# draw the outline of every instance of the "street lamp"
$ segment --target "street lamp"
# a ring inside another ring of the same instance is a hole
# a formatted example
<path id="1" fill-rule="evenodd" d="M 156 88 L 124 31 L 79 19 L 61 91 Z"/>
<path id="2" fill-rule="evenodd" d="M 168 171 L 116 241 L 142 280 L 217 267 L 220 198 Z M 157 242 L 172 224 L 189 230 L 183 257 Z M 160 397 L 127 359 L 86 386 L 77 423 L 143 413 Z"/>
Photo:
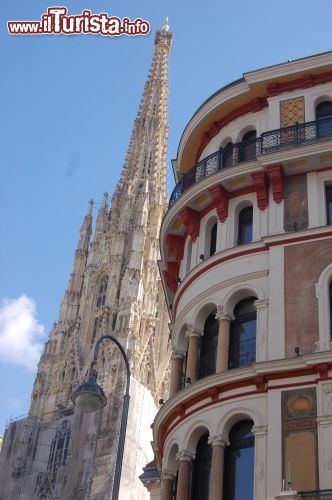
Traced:
<path id="1" fill-rule="evenodd" d="M 120 351 L 125 362 L 127 379 L 125 393 L 123 399 L 123 405 L 118 445 L 112 495 L 112 500 L 118 500 L 122 467 L 125 439 L 129 406 L 130 397 L 129 393 L 130 381 L 130 370 L 127 356 L 122 346 L 117 339 L 110 335 L 104 335 L 98 339 L 95 346 L 94 355 L 89 374 L 89 379 L 78 386 L 72 394 L 71 398 L 73 402 L 82 412 L 87 413 L 93 412 L 105 406 L 107 399 L 102 388 L 96 382 L 97 376 L 97 372 L 95 368 L 98 354 L 101 342 L 106 338 L 116 344 Z"/>

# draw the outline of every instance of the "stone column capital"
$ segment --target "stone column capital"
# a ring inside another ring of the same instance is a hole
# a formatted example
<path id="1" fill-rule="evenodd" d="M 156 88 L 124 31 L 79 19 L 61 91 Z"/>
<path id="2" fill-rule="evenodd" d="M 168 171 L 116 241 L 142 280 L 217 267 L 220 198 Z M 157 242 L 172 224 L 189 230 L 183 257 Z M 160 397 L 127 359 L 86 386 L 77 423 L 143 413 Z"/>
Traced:
<path id="1" fill-rule="evenodd" d="M 203 335 L 203 331 L 202 331 L 198 329 L 192 324 L 187 324 L 187 330 L 185 336 L 190 338 L 191 337 L 200 337 Z"/>
<path id="2" fill-rule="evenodd" d="M 182 461 L 186 461 L 191 463 L 195 458 L 195 454 L 190 452 L 186 450 L 181 450 L 183 451 L 178 452 L 175 457 L 179 462 Z"/>
<path id="3" fill-rule="evenodd" d="M 254 305 L 256 309 L 263 309 L 268 307 L 269 301 L 268 299 L 259 299 L 255 301 L 254 301 L 253 305 Z"/>
<path id="4" fill-rule="evenodd" d="M 184 359 L 185 355 L 185 352 L 176 350 L 174 350 L 172 354 L 171 359 Z"/>
<path id="5" fill-rule="evenodd" d="M 224 306 L 219 305 L 218 307 L 217 305 L 217 311 L 215 315 L 215 318 L 220 322 L 221 320 L 225 320 L 230 321 L 234 320 L 234 315 L 226 310 L 224 307 Z"/>
<path id="6" fill-rule="evenodd" d="M 162 478 L 162 480 L 174 480 L 176 476 L 176 472 L 165 469 L 163 469 L 161 474 Z"/>
<path id="7" fill-rule="evenodd" d="M 266 436 L 267 435 L 268 427 L 267 425 L 256 425 L 258 426 L 253 426 L 251 430 L 255 436 L 256 437 Z"/>
<path id="8" fill-rule="evenodd" d="M 210 436 L 208 439 L 208 444 L 210 444 L 213 446 L 220 446 L 222 447 L 229 446 L 230 443 L 229 442 L 228 438 L 220 434 L 218 435 Z"/>

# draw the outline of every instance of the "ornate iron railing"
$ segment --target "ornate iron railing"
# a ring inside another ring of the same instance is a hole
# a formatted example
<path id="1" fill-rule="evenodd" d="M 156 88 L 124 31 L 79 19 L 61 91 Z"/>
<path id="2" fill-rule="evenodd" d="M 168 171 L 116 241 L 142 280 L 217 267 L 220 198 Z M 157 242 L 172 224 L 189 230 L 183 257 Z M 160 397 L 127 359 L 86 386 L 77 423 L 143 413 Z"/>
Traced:
<path id="1" fill-rule="evenodd" d="M 330 490 L 321 490 L 313 491 L 299 492 L 297 496 L 298 500 L 302 500 L 300 499 L 307 500 L 332 500 L 332 489 L 328 489 Z"/>
<path id="2" fill-rule="evenodd" d="M 249 339 L 238 342 L 231 342 L 229 348 L 229 355 L 228 368 L 233 369 L 240 368 L 248 366 L 252 364 L 256 361 L 256 338 L 254 337 Z"/>
<path id="3" fill-rule="evenodd" d="M 215 374 L 216 366 L 216 350 L 215 352 L 211 352 L 207 354 L 200 357 L 199 366 L 199 378 L 203 378 L 213 374 Z"/>
<path id="4" fill-rule="evenodd" d="M 332 118 L 327 118 L 302 124 L 298 124 L 288 127 L 265 132 L 259 138 L 242 142 L 236 143 L 229 147 L 223 148 L 205 158 L 185 173 L 175 187 L 170 197 L 169 208 L 177 201 L 182 194 L 192 186 L 217 172 L 244 162 L 255 160 L 260 155 L 269 154 L 281 150 L 288 149 L 318 142 L 332 137 Z"/>

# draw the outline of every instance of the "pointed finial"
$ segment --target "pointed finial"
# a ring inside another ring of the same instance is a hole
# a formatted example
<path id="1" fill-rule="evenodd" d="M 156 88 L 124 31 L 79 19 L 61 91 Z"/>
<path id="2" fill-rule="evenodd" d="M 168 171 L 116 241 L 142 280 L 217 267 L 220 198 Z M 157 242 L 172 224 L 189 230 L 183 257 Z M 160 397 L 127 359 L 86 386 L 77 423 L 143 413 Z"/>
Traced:
<path id="1" fill-rule="evenodd" d="M 164 23 L 162 27 L 162 31 L 167 32 L 168 32 L 170 28 L 168 22 L 169 20 L 168 15 L 165 19 Z"/>
<path id="2" fill-rule="evenodd" d="M 107 205 L 108 193 L 109 192 L 104 192 L 103 197 L 102 208 L 104 208 L 105 209 Z"/>
<path id="3" fill-rule="evenodd" d="M 89 200 L 88 215 L 92 215 L 92 210 L 94 203 L 93 199 L 91 199 Z"/>

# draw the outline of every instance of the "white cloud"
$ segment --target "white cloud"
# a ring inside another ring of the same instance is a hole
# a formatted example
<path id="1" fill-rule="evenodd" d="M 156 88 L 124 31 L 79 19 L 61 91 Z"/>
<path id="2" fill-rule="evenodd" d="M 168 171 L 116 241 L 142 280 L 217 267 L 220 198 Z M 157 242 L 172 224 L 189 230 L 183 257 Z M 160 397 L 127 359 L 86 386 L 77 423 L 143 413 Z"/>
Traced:
<path id="1" fill-rule="evenodd" d="M 0 303 L 0 361 L 26 367 L 31 370 L 35 370 L 43 347 L 43 342 L 44 326 L 38 323 L 36 315 L 36 305 L 32 298 L 23 295 L 16 299 L 2 299 Z"/>

